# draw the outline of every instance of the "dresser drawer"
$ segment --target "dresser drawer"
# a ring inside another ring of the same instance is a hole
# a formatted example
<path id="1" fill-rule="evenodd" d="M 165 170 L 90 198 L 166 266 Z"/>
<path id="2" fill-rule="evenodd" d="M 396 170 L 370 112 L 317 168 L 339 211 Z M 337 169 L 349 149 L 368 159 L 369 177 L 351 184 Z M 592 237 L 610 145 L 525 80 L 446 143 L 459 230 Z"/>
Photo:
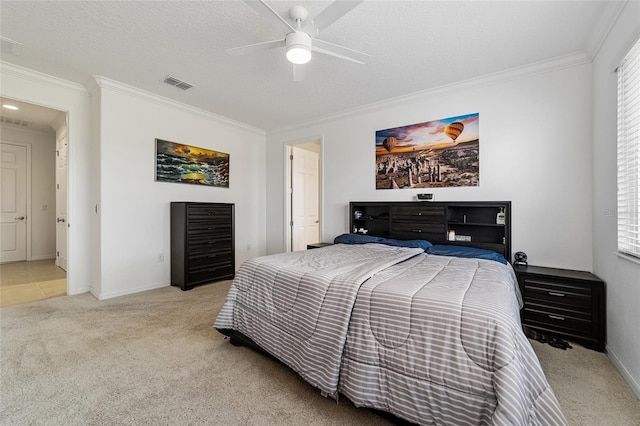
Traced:
<path id="1" fill-rule="evenodd" d="M 224 263 L 231 262 L 233 254 L 230 247 L 225 249 L 212 250 L 208 252 L 197 253 L 193 253 L 189 256 L 188 261 L 189 269 L 198 268 L 202 266 L 211 265 L 217 263 Z"/>
<path id="2" fill-rule="evenodd" d="M 231 211 L 231 207 L 227 205 L 190 205 L 188 208 L 188 221 L 190 222 L 198 220 L 204 220 L 212 217 L 221 216 L 225 218 L 225 220 L 230 220 L 232 215 Z"/>
<path id="3" fill-rule="evenodd" d="M 199 258 L 203 256 L 213 255 L 226 253 L 230 253 L 233 251 L 232 247 L 231 242 L 221 242 L 214 244 L 206 244 L 190 246 L 188 248 L 189 252 L 187 258 L 189 261 L 195 258 Z"/>
<path id="4" fill-rule="evenodd" d="M 189 239 L 206 238 L 229 235 L 231 231 L 231 227 L 229 224 L 219 223 L 210 223 L 206 224 L 195 224 L 188 227 L 187 236 Z"/>
<path id="5" fill-rule="evenodd" d="M 187 273 L 189 282 L 194 284 L 228 278 L 232 278 L 234 274 L 234 269 L 232 263 L 222 263 L 213 265 L 203 266 L 197 268 L 189 269 Z"/>

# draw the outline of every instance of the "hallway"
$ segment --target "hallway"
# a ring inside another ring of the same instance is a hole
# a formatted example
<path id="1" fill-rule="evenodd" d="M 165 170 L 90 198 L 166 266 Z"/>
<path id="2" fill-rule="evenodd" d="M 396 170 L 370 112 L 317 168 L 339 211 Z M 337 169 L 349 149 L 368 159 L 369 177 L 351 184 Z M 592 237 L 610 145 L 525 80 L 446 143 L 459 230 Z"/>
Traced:
<path id="1" fill-rule="evenodd" d="M 66 272 L 56 266 L 53 259 L 26 262 L 6 263 L 0 265 L 0 307 L 22 304 L 54 297 L 63 296 L 67 294 Z"/>

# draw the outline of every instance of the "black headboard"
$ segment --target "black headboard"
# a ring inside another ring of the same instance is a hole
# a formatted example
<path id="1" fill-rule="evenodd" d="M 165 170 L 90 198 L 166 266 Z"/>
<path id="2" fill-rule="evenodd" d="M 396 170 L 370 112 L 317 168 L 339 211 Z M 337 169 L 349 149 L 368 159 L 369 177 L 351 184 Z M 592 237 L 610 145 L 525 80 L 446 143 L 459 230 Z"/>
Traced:
<path id="1" fill-rule="evenodd" d="M 417 239 L 427 240 L 434 244 L 452 244 L 493 250 L 504 256 L 507 260 L 511 262 L 511 201 L 432 202 L 422 201 L 420 202 L 350 202 L 349 208 L 350 222 L 350 231 L 370 235 L 406 240 Z M 503 214 L 504 220 L 498 217 L 498 213 Z"/>

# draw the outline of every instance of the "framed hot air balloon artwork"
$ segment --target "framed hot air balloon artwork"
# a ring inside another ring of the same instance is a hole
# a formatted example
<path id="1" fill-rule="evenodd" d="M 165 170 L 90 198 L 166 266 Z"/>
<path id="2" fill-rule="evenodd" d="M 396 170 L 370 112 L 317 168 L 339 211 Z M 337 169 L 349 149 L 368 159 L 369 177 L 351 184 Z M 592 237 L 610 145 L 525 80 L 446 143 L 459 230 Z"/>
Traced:
<path id="1" fill-rule="evenodd" d="M 229 154 L 168 141 L 155 138 L 156 144 L 156 167 L 155 180 L 161 182 L 169 182 L 193 184 L 229 188 Z"/>
<path id="2" fill-rule="evenodd" d="M 394 189 L 479 186 L 479 114 L 475 113 L 416 124 L 376 131 L 376 189 Z"/>

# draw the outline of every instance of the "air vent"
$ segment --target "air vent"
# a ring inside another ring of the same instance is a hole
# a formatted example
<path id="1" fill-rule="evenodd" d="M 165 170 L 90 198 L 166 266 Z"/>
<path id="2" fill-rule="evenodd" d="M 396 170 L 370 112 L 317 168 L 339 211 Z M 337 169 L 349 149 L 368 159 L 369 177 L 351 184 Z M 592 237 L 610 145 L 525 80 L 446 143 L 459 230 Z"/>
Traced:
<path id="1" fill-rule="evenodd" d="M 164 82 L 170 85 L 174 86 L 183 90 L 187 90 L 193 87 L 194 86 L 190 84 L 184 81 L 183 81 L 171 76 L 167 76 L 164 80 Z"/>
<path id="2" fill-rule="evenodd" d="M 16 125 L 24 127 L 30 127 L 32 126 L 32 122 L 30 121 L 14 118 L 4 116 L 0 116 L 0 123 L 4 123 Z"/>

